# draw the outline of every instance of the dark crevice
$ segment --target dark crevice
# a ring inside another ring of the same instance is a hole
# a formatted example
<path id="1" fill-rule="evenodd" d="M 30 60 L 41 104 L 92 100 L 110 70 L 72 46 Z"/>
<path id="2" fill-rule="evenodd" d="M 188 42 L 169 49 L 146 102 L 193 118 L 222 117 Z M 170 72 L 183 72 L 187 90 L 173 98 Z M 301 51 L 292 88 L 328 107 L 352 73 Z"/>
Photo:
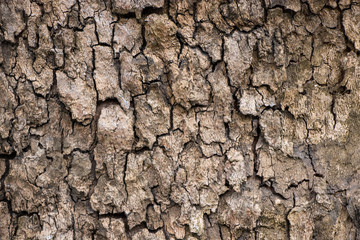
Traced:
<path id="1" fill-rule="evenodd" d="M 255 132 L 254 140 L 252 144 L 252 150 L 254 158 L 254 175 L 256 175 L 258 171 L 259 165 L 258 153 L 257 149 L 257 145 L 261 135 L 261 130 L 260 126 L 259 119 L 258 117 L 254 117 L 252 122 L 253 128 L 254 130 L 255 128 L 254 134 Z"/>

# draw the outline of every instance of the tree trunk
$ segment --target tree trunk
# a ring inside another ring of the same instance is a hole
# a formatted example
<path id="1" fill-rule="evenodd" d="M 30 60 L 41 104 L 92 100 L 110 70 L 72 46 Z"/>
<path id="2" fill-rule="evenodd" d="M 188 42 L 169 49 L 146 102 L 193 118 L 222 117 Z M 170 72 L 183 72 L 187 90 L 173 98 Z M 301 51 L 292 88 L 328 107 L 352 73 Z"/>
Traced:
<path id="1" fill-rule="evenodd" d="M 360 239 L 360 7 L 357 0 L 145 0 L 0 0 L 0 239 L 310 239 Z"/>

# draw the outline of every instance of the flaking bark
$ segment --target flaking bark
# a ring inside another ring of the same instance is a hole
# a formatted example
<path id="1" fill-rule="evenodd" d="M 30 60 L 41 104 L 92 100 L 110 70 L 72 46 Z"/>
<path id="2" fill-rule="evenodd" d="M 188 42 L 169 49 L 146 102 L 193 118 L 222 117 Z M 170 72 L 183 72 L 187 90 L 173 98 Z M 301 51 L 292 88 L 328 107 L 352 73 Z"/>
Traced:
<path id="1" fill-rule="evenodd" d="M 0 239 L 264 239 L 360 239 L 360 1 L 353 0 L 63 0 L 0 0 Z"/>

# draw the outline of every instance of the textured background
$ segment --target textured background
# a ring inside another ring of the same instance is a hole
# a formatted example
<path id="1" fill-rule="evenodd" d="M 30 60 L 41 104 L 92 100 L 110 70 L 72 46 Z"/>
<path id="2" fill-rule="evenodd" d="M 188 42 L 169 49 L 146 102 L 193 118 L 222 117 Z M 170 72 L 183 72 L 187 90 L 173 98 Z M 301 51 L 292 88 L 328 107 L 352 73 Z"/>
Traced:
<path id="1" fill-rule="evenodd" d="M 360 239 L 360 0 L 354 0 L 134 0 L 0 0 L 0 239 L 273 239 Z"/>

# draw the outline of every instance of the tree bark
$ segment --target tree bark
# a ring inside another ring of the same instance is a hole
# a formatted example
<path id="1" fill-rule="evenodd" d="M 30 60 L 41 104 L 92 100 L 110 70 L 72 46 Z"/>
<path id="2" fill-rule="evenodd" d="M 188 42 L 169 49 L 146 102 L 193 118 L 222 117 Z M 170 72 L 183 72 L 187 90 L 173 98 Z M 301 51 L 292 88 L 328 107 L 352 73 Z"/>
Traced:
<path id="1" fill-rule="evenodd" d="M 0 239 L 295 239 L 360 239 L 360 2 L 355 0 L 81 0 L 0 0 Z"/>

